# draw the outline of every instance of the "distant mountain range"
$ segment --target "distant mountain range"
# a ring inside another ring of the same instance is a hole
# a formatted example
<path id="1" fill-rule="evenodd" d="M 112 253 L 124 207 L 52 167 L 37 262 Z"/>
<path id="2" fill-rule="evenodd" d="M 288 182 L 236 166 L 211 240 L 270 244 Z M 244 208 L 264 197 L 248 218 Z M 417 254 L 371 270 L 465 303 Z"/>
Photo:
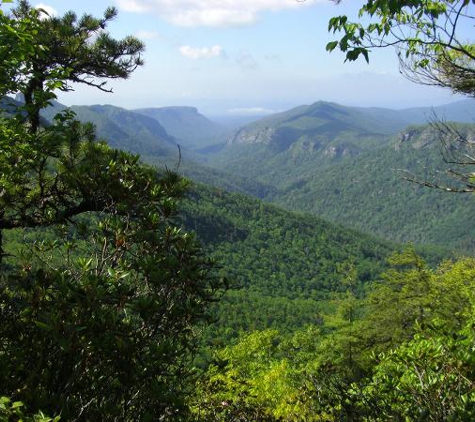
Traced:
<path id="1" fill-rule="evenodd" d="M 165 128 L 168 133 L 178 140 L 186 149 L 196 149 L 206 147 L 214 143 L 220 142 L 224 136 L 228 133 L 228 129 L 221 125 L 212 121 L 199 113 L 197 109 L 193 107 L 162 107 L 160 108 L 146 108 L 133 110 L 133 112 L 152 118 Z"/>
<path id="2" fill-rule="evenodd" d="M 416 173 L 421 181 L 447 168 L 441 157 L 435 134 L 426 126 L 416 127 L 408 125 L 425 124 L 434 116 L 447 120 L 471 123 L 475 112 L 475 102 L 467 100 L 440 107 L 397 110 L 349 107 L 321 101 L 260 119 L 229 132 L 220 125 L 201 115 L 194 107 L 165 107 L 130 111 L 115 106 L 72 106 L 79 119 L 96 123 L 98 134 L 113 146 L 141 154 L 145 161 L 174 169 L 180 162 L 177 144 L 183 147 L 179 171 L 196 181 L 259 197 L 290 209 L 314 213 L 337 223 L 354 227 L 393 240 L 436 244 L 456 248 L 462 251 L 475 250 L 475 226 L 471 218 L 475 211 L 475 200 L 470 196 L 445 194 L 402 180 L 406 172 Z M 44 115 L 50 117 L 64 106 L 57 104 Z"/>
<path id="3" fill-rule="evenodd" d="M 412 124 L 426 123 L 432 119 L 438 117 L 444 120 L 462 122 L 472 122 L 475 115 L 475 104 L 471 101 L 463 101 L 440 107 L 432 108 L 419 108 L 400 110 L 394 110 L 379 108 L 367 108 L 349 107 L 327 102 L 320 101 L 308 106 L 300 106 L 285 112 L 275 114 L 243 127 L 228 140 L 228 144 L 243 143 L 266 143 L 277 149 L 289 147 L 299 141 L 304 141 L 314 150 L 331 145 L 348 144 L 357 150 L 379 145 L 374 138 L 393 134 Z"/>
<path id="4" fill-rule="evenodd" d="M 420 243 L 432 243 L 464 250 L 475 250 L 475 225 L 471 217 L 475 211 L 475 199 L 470 196 L 448 194 L 405 181 L 403 177 L 411 171 L 420 182 L 442 174 L 449 168 L 442 158 L 436 132 L 426 125 L 407 127 L 409 123 L 426 122 L 434 113 L 448 120 L 470 121 L 475 114 L 475 102 L 465 101 L 434 109 L 390 110 L 346 107 L 331 103 L 319 102 L 309 106 L 304 106 L 260 120 L 242 128 L 233 135 L 222 150 L 209 159 L 209 163 L 225 171 L 250 178 L 273 187 L 273 193 L 263 198 L 287 208 L 314 213 L 335 222 L 360 229 L 390 239 Z M 473 125 L 464 125 L 464 130 L 475 133 Z M 442 177 L 441 183 L 455 183 Z"/>

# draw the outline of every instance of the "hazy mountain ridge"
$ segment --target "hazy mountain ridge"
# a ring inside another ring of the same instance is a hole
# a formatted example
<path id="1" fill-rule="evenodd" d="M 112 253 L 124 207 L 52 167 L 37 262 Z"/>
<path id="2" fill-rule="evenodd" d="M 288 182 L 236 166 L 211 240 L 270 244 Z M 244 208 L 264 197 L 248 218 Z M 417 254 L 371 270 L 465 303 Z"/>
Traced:
<path id="1" fill-rule="evenodd" d="M 320 101 L 310 106 L 301 106 L 285 112 L 270 116 L 245 126 L 235 133 L 228 141 L 229 145 L 240 144 L 262 143 L 266 144 L 277 150 L 282 151 L 290 148 L 300 141 L 307 150 L 317 151 L 326 149 L 327 147 L 338 149 L 341 145 L 347 153 L 355 153 L 368 145 L 374 145 L 367 140 L 380 136 L 390 134 L 394 125 L 390 119 L 391 125 L 382 120 L 377 120 L 358 109 Z"/>
<path id="2" fill-rule="evenodd" d="M 228 129 L 216 123 L 199 113 L 196 107 L 178 106 L 172 107 L 148 108 L 132 110 L 136 113 L 153 118 L 163 126 L 169 134 L 179 140 L 177 141 L 187 148 L 194 149 L 206 147 L 213 143 L 220 142 L 222 137 L 228 132 Z"/>
<path id="3" fill-rule="evenodd" d="M 42 116 L 50 121 L 59 112 L 68 108 L 75 113 L 78 120 L 85 122 L 91 122 L 96 126 L 98 138 L 106 140 L 112 147 L 123 149 L 133 153 L 144 154 L 149 154 L 159 156 L 172 156 L 176 155 L 176 139 L 169 135 L 166 131 L 156 120 L 130 111 L 116 106 L 108 105 L 74 106 L 68 107 L 55 101 L 52 106 L 42 111 Z"/>
<path id="4" fill-rule="evenodd" d="M 105 138 L 112 146 L 120 148 L 128 149 L 133 152 L 142 154 L 146 153 L 150 153 L 158 155 L 167 155 L 175 152 L 176 141 L 166 131 L 160 124 L 153 119 L 129 111 L 121 108 L 108 105 L 96 105 L 92 106 L 74 106 L 71 108 L 76 114 L 79 120 L 92 122 L 96 125 L 99 136 Z"/>
<path id="5" fill-rule="evenodd" d="M 261 143 L 270 144 L 282 137 L 287 138 L 288 146 L 304 137 L 325 140 L 332 142 L 351 133 L 357 133 L 361 138 L 370 136 L 394 134 L 410 124 L 425 122 L 432 113 L 436 113 L 454 115 L 445 111 L 451 107 L 432 109 L 427 108 L 404 110 L 395 110 L 379 108 L 369 108 L 349 107 L 323 101 L 319 101 L 309 106 L 300 106 L 285 112 L 275 114 L 240 128 L 228 141 L 229 144 Z M 357 146 L 362 147 L 368 146 L 363 143 Z"/>
<path id="6" fill-rule="evenodd" d="M 393 111 L 389 114 L 388 121 L 395 115 L 401 116 L 393 126 L 403 127 L 392 135 L 384 134 L 369 134 L 367 121 L 385 111 L 381 109 L 357 109 L 358 113 L 368 112 L 367 118 L 350 125 L 354 110 L 325 103 L 316 103 L 312 111 L 324 108 L 324 114 L 314 113 L 314 120 L 305 113 L 310 110 L 305 107 L 300 107 L 289 112 L 267 118 L 243 128 L 238 133 L 267 130 L 268 138 L 246 143 L 231 143 L 210 161 L 218 167 L 273 186 L 276 190 L 264 198 L 290 209 L 314 213 L 335 222 L 398 241 L 422 243 L 434 243 L 464 250 L 474 250 L 475 227 L 470 217 L 475 211 L 475 203 L 471 196 L 455 196 L 404 181 L 402 177 L 415 173 L 414 177 L 421 181 L 428 180 L 438 183 L 454 183 L 440 176 L 449 168 L 443 159 L 437 133 L 431 125 L 413 125 L 433 111 L 425 109 Z M 312 130 L 318 131 L 329 122 L 336 125 L 341 119 L 345 120 L 336 136 L 328 136 L 324 147 L 295 136 L 291 131 L 287 131 L 288 139 L 274 145 L 276 128 L 283 123 L 289 124 L 313 122 Z M 470 124 L 457 124 L 470 137 L 474 127 Z M 464 105 L 473 110 L 471 102 L 454 103 L 454 109 L 460 111 Z M 452 112 L 450 106 L 443 106 L 447 116 Z M 392 126 L 380 121 L 379 129 Z M 405 125 L 412 115 L 413 121 L 410 126 Z"/>
<path id="7" fill-rule="evenodd" d="M 470 197 L 455 197 L 401 180 L 404 175 L 414 171 L 422 181 L 432 176 L 429 169 L 443 169 L 440 148 L 427 125 L 414 126 L 432 113 L 432 109 L 389 110 L 374 108 L 352 108 L 330 103 L 318 102 L 310 106 L 303 106 L 259 120 L 241 128 L 234 136 L 240 136 L 244 133 L 257 135 L 256 142 L 231 142 L 217 153 L 205 155 L 207 162 L 217 169 L 212 170 L 194 160 L 200 158 L 184 151 L 181 161 L 174 140 L 155 119 L 112 106 L 80 106 L 72 108 L 81 120 L 93 121 L 98 127 L 98 133 L 114 146 L 142 154 L 146 161 L 177 170 L 188 177 L 226 190 L 244 193 L 268 200 L 290 209 L 314 213 L 332 221 L 398 241 L 412 241 L 418 243 L 434 243 L 464 250 L 474 250 L 475 229 L 470 223 L 475 208 Z M 471 111 L 472 103 L 465 101 L 443 107 L 446 117 L 467 107 Z M 196 109 L 184 107 L 193 115 L 197 114 Z M 260 133 L 267 133 L 267 138 L 259 140 Z M 442 108 L 435 109 L 439 114 Z"/>

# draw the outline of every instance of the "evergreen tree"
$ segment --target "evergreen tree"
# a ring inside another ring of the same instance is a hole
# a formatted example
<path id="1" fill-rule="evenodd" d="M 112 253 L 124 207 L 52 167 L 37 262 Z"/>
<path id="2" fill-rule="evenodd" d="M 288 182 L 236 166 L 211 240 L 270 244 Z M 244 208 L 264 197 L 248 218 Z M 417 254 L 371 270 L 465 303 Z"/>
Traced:
<path id="1" fill-rule="evenodd" d="M 188 183 L 170 171 L 159 172 L 140 163 L 138 157 L 112 149 L 96 139 L 94 127 L 77 121 L 70 111 L 61 112 L 49 125 L 41 125 L 39 111 L 56 98 L 55 89 L 69 90 L 69 82 L 78 82 L 105 89 L 95 78 L 126 78 L 141 62 L 142 43 L 132 37 L 117 42 L 103 31 L 116 12 L 110 8 L 100 20 L 87 15 L 78 20 L 72 11 L 61 18 L 40 19 L 39 12 L 23 2 L 9 15 L 0 15 L 0 91 L 2 95 L 22 93 L 26 102 L 18 107 L 7 98 L 3 102 L 0 130 L 0 263 L 0 376 L 1 394 L 24 403 L 25 411 L 35 413 L 41 410 L 68 420 L 181 420 L 187 411 L 183 401 L 191 353 L 195 348 L 193 325 L 205 318 L 205 308 L 218 284 L 211 274 L 211 262 L 203 256 L 193 236 L 180 230 L 176 225 L 177 204 Z M 10 249 L 5 239 L 12 236 L 24 238 L 24 253 Z"/>

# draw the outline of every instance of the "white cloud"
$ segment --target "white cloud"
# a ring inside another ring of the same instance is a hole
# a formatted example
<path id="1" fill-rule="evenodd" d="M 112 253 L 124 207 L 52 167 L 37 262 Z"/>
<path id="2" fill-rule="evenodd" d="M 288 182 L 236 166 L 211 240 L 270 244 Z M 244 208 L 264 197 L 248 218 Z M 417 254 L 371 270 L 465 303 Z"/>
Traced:
<path id="1" fill-rule="evenodd" d="M 147 39 L 156 39 L 160 37 L 160 34 L 156 31 L 150 31 L 140 30 L 142 31 L 138 31 L 133 35 L 136 37 L 142 40 Z"/>
<path id="2" fill-rule="evenodd" d="M 239 115 L 246 115 L 250 116 L 257 115 L 266 115 L 276 113 L 276 111 L 274 110 L 261 107 L 250 107 L 248 108 L 235 108 L 227 110 L 228 114 Z"/>
<path id="3" fill-rule="evenodd" d="M 210 58 L 222 56 L 224 55 L 224 51 L 222 47 L 218 45 L 213 46 L 209 47 L 198 48 L 185 45 L 178 48 L 180 52 L 184 57 L 195 60 L 206 58 Z"/>
<path id="4" fill-rule="evenodd" d="M 57 16 L 58 14 L 57 10 L 55 9 L 51 6 L 41 3 L 35 6 L 36 9 L 41 9 L 45 11 L 49 16 L 50 17 Z M 40 18 L 42 16 L 47 17 L 43 15 L 45 14 L 41 14 Z"/>
<path id="5" fill-rule="evenodd" d="M 236 61 L 240 67 L 244 70 L 253 70 L 257 68 L 258 66 L 256 61 L 252 55 L 252 54 L 247 51 L 241 51 L 236 57 Z"/>
<path id="6" fill-rule="evenodd" d="M 318 2 L 328 0 L 309 0 L 305 1 L 291 0 L 117 0 L 119 7 L 125 11 L 140 13 L 155 13 L 160 17 L 178 26 L 218 26 L 245 25 L 254 23 L 258 18 L 261 13 L 268 11 L 276 11 L 310 6 Z"/>

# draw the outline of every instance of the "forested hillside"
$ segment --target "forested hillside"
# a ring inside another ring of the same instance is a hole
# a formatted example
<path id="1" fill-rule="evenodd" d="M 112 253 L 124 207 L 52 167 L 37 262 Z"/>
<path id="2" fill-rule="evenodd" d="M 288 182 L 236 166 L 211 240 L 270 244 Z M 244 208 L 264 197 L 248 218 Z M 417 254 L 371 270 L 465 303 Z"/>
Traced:
<path id="1" fill-rule="evenodd" d="M 436 184 L 447 188 L 460 186 L 457 181 L 446 174 L 449 169 L 456 171 L 458 166 L 444 162 L 442 147 L 437 138 L 437 132 L 428 126 L 409 128 L 399 134 L 391 144 L 384 148 L 366 152 L 352 159 L 344 159 L 330 165 L 322 166 L 311 174 L 295 175 L 295 179 L 288 179 L 285 184 L 280 184 L 282 190 L 273 198 L 277 203 L 293 209 L 305 210 L 322 216 L 336 222 L 351 224 L 365 231 L 398 241 L 407 242 L 439 244 L 465 251 L 473 251 L 475 230 L 471 217 L 475 209 L 475 205 L 472 196 L 448 192 L 444 189 L 431 189 L 421 185 L 425 182 Z M 464 127 L 470 133 L 474 133 L 475 127 Z M 410 178 L 422 184 L 411 182 L 405 178 Z"/>
<path id="2" fill-rule="evenodd" d="M 377 279 L 385 265 L 385 258 L 397 247 L 362 234 L 330 224 L 316 217 L 287 211 L 240 194 L 231 194 L 219 189 L 197 185 L 189 195 L 184 208 L 184 223 L 187 228 L 195 231 L 209 253 L 215 258 L 220 270 L 230 284 L 230 290 L 215 307 L 217 321 L 214 341 L 229 340 L 241 332 L 272 327 L 283 332 L 290 332 L 310 324 L 320 324 L 321 312 L 329 307 L 329 300 L 344 292 L 346 287 L 342 281 L 350 267 L 360 288 L 358 294 L 363 296 L 366 284 Z"/>
<path id="3" fill-rule="evenodd" d="M 96 128 L 98 137 L 107 141 L 111 146 L 139 154 L 149 154 L 159 156 L 169 156 L 176 155 L 176 141 L 156 120 L 122 108 L 109 105 L 75 106 L 69 108 L 57 102 L 51 106 L 42 111 L 42 116 L 50 122 L 58 112 L 68 109 L 75 113 L 77 119 L 83 122 L 90 122 L 94 124 Z"/>
<path id="4" fill-rule="evenodd" d="M 274 190 L 262 198 L 290 209 L 310 212 L 340 224 L 349 225 L 385 238 L 405 242 L 438 244 L 464 251 L 473 251 L 475 228 L 470 217 L 475 210 L 475 202 L 466 195 L 448 195 L 441 190 L 427 188 L 421 185 L 426 182 L 443 186 L 457 186 L 457 181 L 447 175 L 447 171 L 460 171 L 460 165 L 444 162 L 455 158 L 447 156 L 446 146 L 441 141 L 438 129 L 429 125 L 410 126 L 393 135 L 377 134 L 361 128 L 365 120 L 355 119 L 347 109 L 318 103 L 312 110 L 318 111 L 310 117 L 306 114 L 296 120 L 285 120 L 285 126 L 266 126 L 273 119 L 264 120 L 243 129 L 235 135 L 233 143 L 219 153 L 211 162 L 218 167 L 272 186 Z M 460 130 L 469 140 L 475 131 L 473 126 L 453 123 L 453 134 Z M 305 119 L 315 125 L 306 129 L 296 129 L 297 123 Z M 352 123 L 343 125 L 333 122 L 344 117 Z M 422 184 L 408 182 L 405 178 L 412 178 Z M 461 149 L 458 158 L 463 161 Z"/>

